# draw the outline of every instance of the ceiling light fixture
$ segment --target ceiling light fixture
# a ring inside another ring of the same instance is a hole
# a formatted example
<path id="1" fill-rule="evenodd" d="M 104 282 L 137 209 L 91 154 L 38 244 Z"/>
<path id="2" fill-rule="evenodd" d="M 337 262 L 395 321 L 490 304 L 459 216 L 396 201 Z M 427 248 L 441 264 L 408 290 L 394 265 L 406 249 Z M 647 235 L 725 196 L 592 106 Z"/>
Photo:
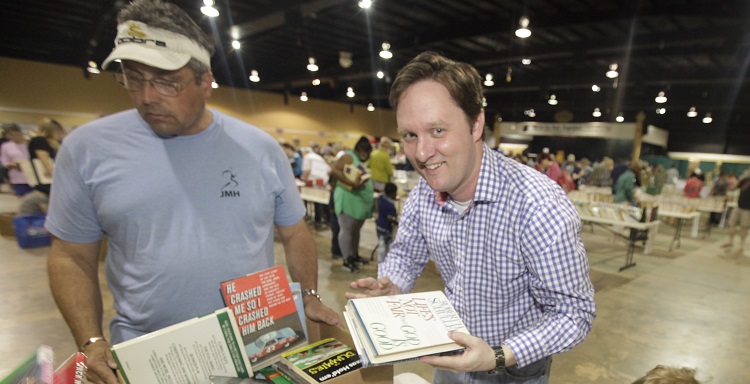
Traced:
<path id="1" fill-rule="evenodd" d="M 86 68 L 87 72 L 94 74 L 98 74 L 101 72 L 100 71 L 96 62 L 94 61 L 89 61 L 88 63 L 88 67 Z"/>
<path id="2" fill-rule="evenodd" d="M 619 75 L 618 70 L 617 72 L 618 66 L 617 64 L 611 64 L 609 67 L 609 71 L 605 73 L 608 78 L 617 78 Z"/>
<path id="3" fill-rule="evenodd" d="M 355 94 L 352 87 L 347 87 L 347 91 L 346 94 L 349 98 L 353 98 L 355 95 Z"/>
<path id="4" fill-rule="evenodd" d="M 702 120 L 703 123 L 707 124 L 711 123 L 713 119 L 712 118 L 712 117 L 710 112 L 705 115 L 705 116 Z"/>
<path id="5" fill-rule="evenodd" d="M 592 114 L 593 117 L 601 117 L 602 114 L 599 108 L 594 108 L 594 110 Z"/>
<path id="6" fill-rule="evenodd" d="M 509 67 L 506 73 L 506 83 L 510 83 L 512 80 L 512 68 Z"/>
<path id="7" fill-rule="evenodd" d="M 529 19 L 526 17 L 522 17 L 519 22 L 519 28 L 515 31 L 515 35 L 520 38 L 527 38 L 531 36 L 531 32 L 528 28 L 529 23 Z"/>
<path id="8" fill-rule="evenodd" d="M 692 106 L 689 109 L 688 113 L 687 111 L 687 116 L 691 118 L 697 117 L 698 113 L 697 112 L 696 107 Z"/>
<path id="9" fill-rule="evenodd" d="M 257 70 L 251 70 L 251 73 L 249 77 L 249 80 L 253 82 L 259 82 L 260 80 L 259 74 Z"/>
<path id="10" fill-rule="evenodd" d="M 301 92 L 300 99 L 301 101 L 306 102 L 308 99 L 307 93 L 305 92 Z"/>
<path id="11" fill-rule="evenodd" d="M 363 9 L 368 9 L 371 7 L 372 3 L 372 1 L 370 0 L 362 0 L 358 2 L 358 6 Z"/>
<path id="12" fill-rule="evenodd" d="M 371 112 L 375 110 L 375 108 L 373 104 L 371 103 L 369 103 L 367 107 L 367 110 Z"/>
<path id="13" fill-rule="evenodd" d="M 525 115 L 532 118 L 536 116 L 534 109 L 527 109 L 529 110 L 525 110 L 524 113 Z"/>
<path id="14" fill-rule="evenodd" d="M 486 99 L 484 96 L 482 99 L 482 105 L 483 107 L 487 107 L 488 104 Z"/>
<path id="15" fill-rule="evenodd" d="M 238 50 L 241 48 L 241 43 L 237 40 L 233 40 L 231 44 L 233 48 L 233 49 Z"/>
<path id="16" fill-rule="evenodd" d="M 523 58 L 525 59 L 521 59 L 523 60 L 521 61 L 523 65 L 530 65 L 531 63 L 531 59 L 527 58 Z"/>
<path id="17" fill-rule="evenodd" d="M 212 0 L 204 0 L 204 6 L 200 9 L 203 14 L 209 17 L 218 17 L 220 13 L 219 12 L 213 5 L 214 5 L 214 1 Z"/>
<path id="18" fill-rule="evenodd" d="M 666 113 L 666 109 L 664 108 L 657 108 L 656 111 L 657 114 L 662 115 Z"/>
<path id="19" fill-rule="evenodd" d="M 391 45 L 387 42 L 385 42 L 381 44 L 382 50 L 380 51 L 379 56 L 384 59 L 391 59 L 393 56 L 392 52 L 389 51 Z"/>
<path id="20" fill-rule="evenodd" d="M 317 86 L 321 84 L 321 80 L 317 78 L 312 80 L 312 84 L 313 86 Z"/>
<path id="21" fill-rule="evenodd" d="M 219 84 L 215 81 L 212 81 L 211 85 L 213 89 L 215 89 L 219 88 Z"/>
<path id="22" fill-rule="evenodd" d="M 615 120 L 620 123 L 624 122 L 624 119 L 623 114 L 621 111 L 616 118 Z"/>
<path id="23" fill-rule="evenodd" d="M 353 63 L 352 57 L 352 53 L 347 51 L 340 51 L 339 54 L 339 63 L 341 67 L 346 69 L 351 67 Z"/>
<path id="24" fill-rule="evenodd" d="M 486 73 L 484 84 L 485 86 L 489 87 L 494 85 L 493 76 L 492 74 L 488 73 L 487 75 Z"/>
<path id="25" fill-rule="evenodd" d="M 553 106 L 558 104 L 558 99 L 557 101 L 556 96 L 555 94 L 551 94 L 549 97 L 548 102 L 549 105 L 553 105 Z"/>
<path id="26" fill-rule="evenodd" d="M 319 67 L 316 64 L 315 58 L 314 57 L 310 57 L 308 61 L 309 61 L 309 65 L 308 63 L 307 68 L 308 70 L 313 72 L 318 71 Z"/>
<path id="27" fill-rule="evenodd" d="M 658 103 L 664 103 L 668 100 L 667 99 L 665 95 L 665 92 L 661 91 L 659 91 L 655 99 L 655 102 Z"/>
<path id="28" fill-rule="evenodd" d="M 376 75 L 377 75 L 378 79 L 383 79 L 384 77 L 384 72 L 382 71 L 378 71 Z"/>
<path id="29" fill-rule="evenodd" d="M 593 92 L 599 92 L 601 91 L 601 87 L 597 86 L 599 85 L 593 84 L 591 88 Z"/>

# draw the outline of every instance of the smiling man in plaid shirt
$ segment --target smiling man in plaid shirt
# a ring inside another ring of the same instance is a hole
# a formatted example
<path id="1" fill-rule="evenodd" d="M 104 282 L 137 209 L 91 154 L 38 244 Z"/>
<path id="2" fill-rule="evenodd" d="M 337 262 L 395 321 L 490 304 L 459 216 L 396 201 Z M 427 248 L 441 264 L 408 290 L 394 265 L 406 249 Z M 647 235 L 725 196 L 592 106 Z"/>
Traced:
<path id="1" fill-rule="evenodd" d="M 386 260 L 379 267 L 379 279 L 367 278 L 351 282 L 351 288 L 359 292 L 346 293 L 348 298 L 408 293 L 430 259 L 434 261 L 444 280 L 447 293 L 472 335 L 455 332 L 450 336 L 467 349 L 460 355 L 422 357 L 422 361 L 436 367 L 434 383 L 548 383 L 553 354 L 568 350 L 583 341 L 590 330 L 595 316 L 594 289 L 589 277 L 589 268 L 582 240 L 580 220 L 573 205 L 559 186 L 543 174 L 492 150 L 483 143 L 484 118 L 481 77 L 470 64 L 455 62 L 430 51 L 416 57 L 400 71 L 391 89 L 390 102 L 396 110 L 398 128 L 408 158 L 422 178 L 409 195 L 402 212 L 398 233 Z"/>

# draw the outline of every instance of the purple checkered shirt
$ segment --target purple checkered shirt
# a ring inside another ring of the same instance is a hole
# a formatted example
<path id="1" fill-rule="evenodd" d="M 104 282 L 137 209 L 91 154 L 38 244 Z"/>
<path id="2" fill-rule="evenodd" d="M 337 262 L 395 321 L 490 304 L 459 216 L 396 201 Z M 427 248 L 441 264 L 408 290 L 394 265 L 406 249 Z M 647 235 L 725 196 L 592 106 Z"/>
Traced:
<path id="1" fill-rule="evenodd" d="M 589 267 L 581 236 L 581 223 L 575 208 L 560 187 L 544 174 L 495 152 L 485 146 L 479 178 L 472 205 L 464 214 L 460 214 L 449 204 L 439 204 L 435 193 L 422 178 L 410 193 L 403 209 L 396 238 L 385 260 L 379 267 L 379 277 L 387 276 L 405 292 L 409 292 L 430 258 L 434 261 L 445 282 L 447 295 L 460 314 L 472 335 L 482 338 L 491 346 L 509 345 L 521 367 L 550 355 L 568 350 L 585 339 L 595 317 L 594 289 L 589 277 Z"/>

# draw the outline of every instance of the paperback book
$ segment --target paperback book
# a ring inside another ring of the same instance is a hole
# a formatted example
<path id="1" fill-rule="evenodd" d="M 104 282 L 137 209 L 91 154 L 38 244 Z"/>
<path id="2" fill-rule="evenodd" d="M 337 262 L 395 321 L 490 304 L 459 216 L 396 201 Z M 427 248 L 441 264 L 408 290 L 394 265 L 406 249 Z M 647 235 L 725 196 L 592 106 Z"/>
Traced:
<path id="1" fill-rule="evenodd" d="M 282 354 L 281 365 L 290 369 L 295 373 L 297 377 L 301 377 L 307 383 L 321 383 L 326 381 L 346 374 L 362 367 L 362 363 L 356 351 L 349 346 L 334 338 L 327 338 L 295 350 Z"/>
<path id="2" fill-rule="evenodd" d="M 211 376 L 224 376 L 242 378 L 251 377 L 252 368 L 249 362 L 233 315 L 226 307 L 212 313 L 185 321 L 139 337 L 112 346 L 111 350 L 123 381 L 127 384 L 132 383 L 138 384 L 145 383 L 161 384 L 184 383 L 209 384 Z"/>
<path id="3" fill-rule="evenodd" d="M 366 169 L 362 165 L 358 166 L 354 166 L 353 164 L 348 164 L 344 166 L 343 174 L 351 181 L 357 183 L 359 183 L 370 178 L 371 174 L 366 172 Z M 350 185 L 343 183 L 339 183 L 342 187 L 350 191 L 353 189 Z"/>
<path id="4" fill-rule="evenodd" d="M 221 291 L 226 305 L 234 315 L 239 328 L 242 341 L 249 360 L 256 369 L 263 368 L 279 360 L 281 354 L 306 343 L 305 330 L 283 266 L 279 265 L 271 268 L 221 283 Z"/>
<path id="5" fill-rule="evenodd" d="M 6 377 L 0 380 L 0 384 L 24 384 L 28 383 L 39 384 L 53 384 L 54 364 L 54 356 L 52 348 L 46 345 L 41 345 L 20 365 Z"/>
<path id="6" fill-rule="evenodd" d="M 87 368 L 86 363 L 86 357 L 84 353 L 80 352 L 77 352 L 73 354 L 57 367 L 54 372 L 54 384 L 84 384 L 85 380 L 85 373 Z"/>
<path id="7" fill-rule="evenodd" d="M 425 292 L 388 296 L 352 299 L 346 304 L 344 315 L 356 348 L 361 358 L 364 367 L 404 362 L 428 355 L 459 353 L 463 348 L 448 337 L 449 331 L 458 331 L 468 333 L 466 326 L 443 292 L 439 291 Z"/>

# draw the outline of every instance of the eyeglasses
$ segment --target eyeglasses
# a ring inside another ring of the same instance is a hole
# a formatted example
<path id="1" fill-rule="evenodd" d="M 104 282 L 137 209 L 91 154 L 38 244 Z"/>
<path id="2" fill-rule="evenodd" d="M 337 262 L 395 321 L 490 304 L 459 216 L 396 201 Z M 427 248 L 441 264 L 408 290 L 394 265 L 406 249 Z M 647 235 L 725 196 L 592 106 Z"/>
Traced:
<path id="1" fill-rule="evenodd" d="M 146 82 L 150 83 L 154 90 L 161 95 L 169 97 L 176 97 L 184 88 L 186 84 L 193 80 L 187 80 L 183 82 L 173 82 L 157 78 L 148 80 L 139 75 L 125 72 L 116 72 L 115 77 L 119 84 L 129 91 L 142 91 Z"/>

